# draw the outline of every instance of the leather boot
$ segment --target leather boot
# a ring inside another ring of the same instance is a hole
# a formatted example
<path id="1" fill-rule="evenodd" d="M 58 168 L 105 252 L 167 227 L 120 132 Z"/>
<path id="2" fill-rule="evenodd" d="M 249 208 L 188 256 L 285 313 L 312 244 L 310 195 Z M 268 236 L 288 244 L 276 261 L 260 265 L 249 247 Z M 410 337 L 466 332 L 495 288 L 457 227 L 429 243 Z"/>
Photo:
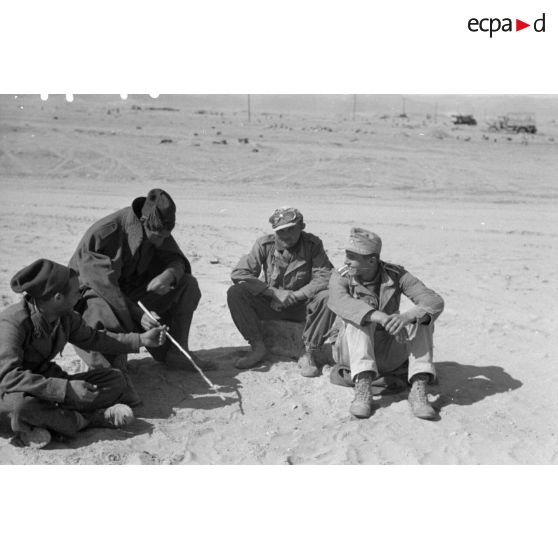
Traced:
<path id="1" fill-rule="evenodd" d="M 14 438 L 14 444 L 23 447 L 28 447 L 34 449 L 42 449 L 51 442 L 51 434 L 47 429 L 39 427 L 32 427 L 27 431 L 22 431 L 17 433 Z"/>
<path id="2" fill-rule="evenodd" d="M 300 370 L 300 374 L 304 377 L 316 377 L 320 375 L 320 371 L 315 361 L 314 354 L 315 356 L 316 349 L 312 348 L 307 348 L 302 356 L 298 359 L 298 367 Z"/>
<path id="3" fill-rule="evenodd" d="M 235 368 L 245 369 L 250 368 L 260 363 L 264 358 L 266 354 L 266 348 L 262 340 L 258 340 L 256 341 L 250 342 L 251 347 L 251 351 L 246 355 L 238 359 L 235 364 Z"/>
<path id="4" fill-rule="evenodd" d="M 429 374 L 418 374 L 412 377 L 411 382 L 412 383 L 408 398 L 411 409 L 414 415 L 419 418 L 426 420 L 431 420 L 436 418 L 436 412 L 427 400 L 427 386 L 429 379 Z"/>
<path id="5" fill-rule="evenodd" d="M 355 379 L 355 397 L 350 407 L 350 413 L 358 418 L 369 418 L 373 413 L 373 399 L 372 382 L 376 375 L 371 371 L 366 371 L 358 374 Z"/>

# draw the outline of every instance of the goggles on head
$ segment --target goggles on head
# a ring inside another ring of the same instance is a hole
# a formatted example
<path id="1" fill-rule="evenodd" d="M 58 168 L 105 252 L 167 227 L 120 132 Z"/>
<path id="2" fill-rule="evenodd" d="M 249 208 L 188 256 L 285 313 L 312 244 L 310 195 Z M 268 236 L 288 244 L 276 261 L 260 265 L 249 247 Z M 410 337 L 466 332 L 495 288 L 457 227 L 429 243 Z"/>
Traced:
<path id="1" fill-rule="evenodd" d="M 297 209 L 293 208 L 279 208 L 281 209 L 276 209 L 272 215 L 269 219 L 270 225 L 271 223 L 273 229 L 276 230 L 293 226 L 299 222 L 303 221 L 303 216 Z"/>

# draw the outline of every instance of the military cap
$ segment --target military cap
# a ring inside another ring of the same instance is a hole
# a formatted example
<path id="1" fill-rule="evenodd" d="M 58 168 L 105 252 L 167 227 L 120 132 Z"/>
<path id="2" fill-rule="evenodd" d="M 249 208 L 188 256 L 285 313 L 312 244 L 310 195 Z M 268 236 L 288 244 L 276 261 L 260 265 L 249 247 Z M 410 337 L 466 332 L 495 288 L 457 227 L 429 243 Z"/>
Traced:
<path id="1" fill-rule="evenodd" d="M 275 231 L 291 227 L 303 222 L 303 216 L 298 209 L 291 207 L 283 207 L 276 209 L 269 219 L 273 229 Z"/>
<path id="2" fill-rule="evenodd" d="M 372 232 L 362 228 L 355 227 L 350 230 L 350 237 L 348 242 L 345 247 L 346 250 L 361 255 L 380 254 L 382 245 L 381 237 Z"/>
<path id="3" fill-rule="evenodd" d="M 145 225 L 151 230 L 155 231 L 166 230 L 170 231 L 175 227 L 176 209 L 175 204 L 170 195 L 162 189 L 153 189 L 148 192 L 140 214 L 145 218 Z"/>
<path id="4" fill-rule="evenodd" d="M 13 291 L 17 293 L 21 293 L 26 292 L 34 298 L 44 298 L 59 292 L 63 292 L 67 286 L 70 278 L 70 268 L 47 259 L 39 259 L 16 273 L 11 280 L 10 285 Z"/>

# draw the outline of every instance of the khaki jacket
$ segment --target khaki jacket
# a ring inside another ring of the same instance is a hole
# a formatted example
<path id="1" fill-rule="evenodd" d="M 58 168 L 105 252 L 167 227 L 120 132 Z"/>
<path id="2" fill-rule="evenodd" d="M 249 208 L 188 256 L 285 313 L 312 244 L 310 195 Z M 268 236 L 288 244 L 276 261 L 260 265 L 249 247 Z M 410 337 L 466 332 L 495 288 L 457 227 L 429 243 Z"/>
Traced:
<path id="1" fill-rule="evenodd" d="M 308 300 L 321 291 L 327 289 L 332 267 L 323 247 L 322 241 L 314 235 L 303 231 L 296 252 L 290 257 L 286 250 L 282 255 L 275 247 L 275 235 L 271 234 L 258 238 L 249 254 L 243 256 L 232 272 L 231 278 L 234 283 L 244 282 L 252 294 L 257 295 L 269 287 L 279 288 L 295 291 L 300 291 Z M 263 271 L 263 279 L 259 277 Z"/>
<path id="2" fill-rule="evenodd" d="M 25 297 L 21 301 L 6 308 L 0 314 L 0 393 L 24 392 L 42 399 L 58 402 L 64 402 L 67 383 L 72 378 L 51 360 L 66 347 L 64 346 L 69 342 L 85 350 L 95 350 L 110 354 L 119 354 L 139 351 L 140 337 L 138 333 L 119 334 L 100 331 L 88 327 L 75 311 L 61 317 L 53 326 L 49 326 L 42 317 L 42 315 L 29 298 Z"/>
<path id="3" fill-rule="evenodd" d="M 138 217 L 144 198 L 138 198 L 132 207 L 122 209 L 98 221 L 89 228 L 79 243 L 68 265 L 79 273 L 80 285 L 91 289 L 108 303 L 124 328 L 129 331 L 135 328 L 134 321 L 139 322 L 143 313 L 134 302 L 128 299 L 126 293 L 146 284 L 156 275 L 167 269 L 171 269 L 177 281 L 181 280 L 185 273 L 191 273 L 190 264 L 172 236 L 168 237 L 160 248 L 156 248 L 145 239 L 142 225 Z"/>
<path id="4" fill-rule="evenodd" d="M 399 311 L 401 293 L 408 297 L 416 306 L 414 310 L 415 317 L 419 320 L 428 315 L 435 321 L 444 309 L 444 302 L 442 297 L 427 287 L 419 280 L 401 266 L 380 261 L 380 279 L 379 288 L 375 288 L 371 285 L 364 285 L 355 278 L 348 275 L 346 268 L 333 271 L 329 284 L 329 296 L 328 305 L 331 310 L 340 317 L 357 325 L 364 325 L 364 320 L 372 310 L 379 310 L 389 315 Z"/>

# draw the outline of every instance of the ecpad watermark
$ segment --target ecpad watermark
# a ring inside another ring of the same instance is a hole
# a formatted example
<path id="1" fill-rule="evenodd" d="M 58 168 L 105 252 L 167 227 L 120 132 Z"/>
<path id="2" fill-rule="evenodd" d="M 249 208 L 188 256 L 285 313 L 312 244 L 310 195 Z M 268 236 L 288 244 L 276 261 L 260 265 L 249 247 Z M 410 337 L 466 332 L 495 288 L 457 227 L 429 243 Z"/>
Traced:
<path id="1" fill-rule="evenodd" d="M 531 27 L 533 31 L 538 33 L 545 32 L 546 22 L 546 15 L 544 12 L 541 17 L 534 20 L 533 25 L 517 18 L 500 18 L 495 17 L 477 18 L 470 18 L 467 24 L 468 30 L 475 33 L 479 32 L 488 33 L 491 39 L 495 33 L 502 32 L 517 32 L 525 29 Z M 515 19 L 515 27 L 513 23 Z"/>

